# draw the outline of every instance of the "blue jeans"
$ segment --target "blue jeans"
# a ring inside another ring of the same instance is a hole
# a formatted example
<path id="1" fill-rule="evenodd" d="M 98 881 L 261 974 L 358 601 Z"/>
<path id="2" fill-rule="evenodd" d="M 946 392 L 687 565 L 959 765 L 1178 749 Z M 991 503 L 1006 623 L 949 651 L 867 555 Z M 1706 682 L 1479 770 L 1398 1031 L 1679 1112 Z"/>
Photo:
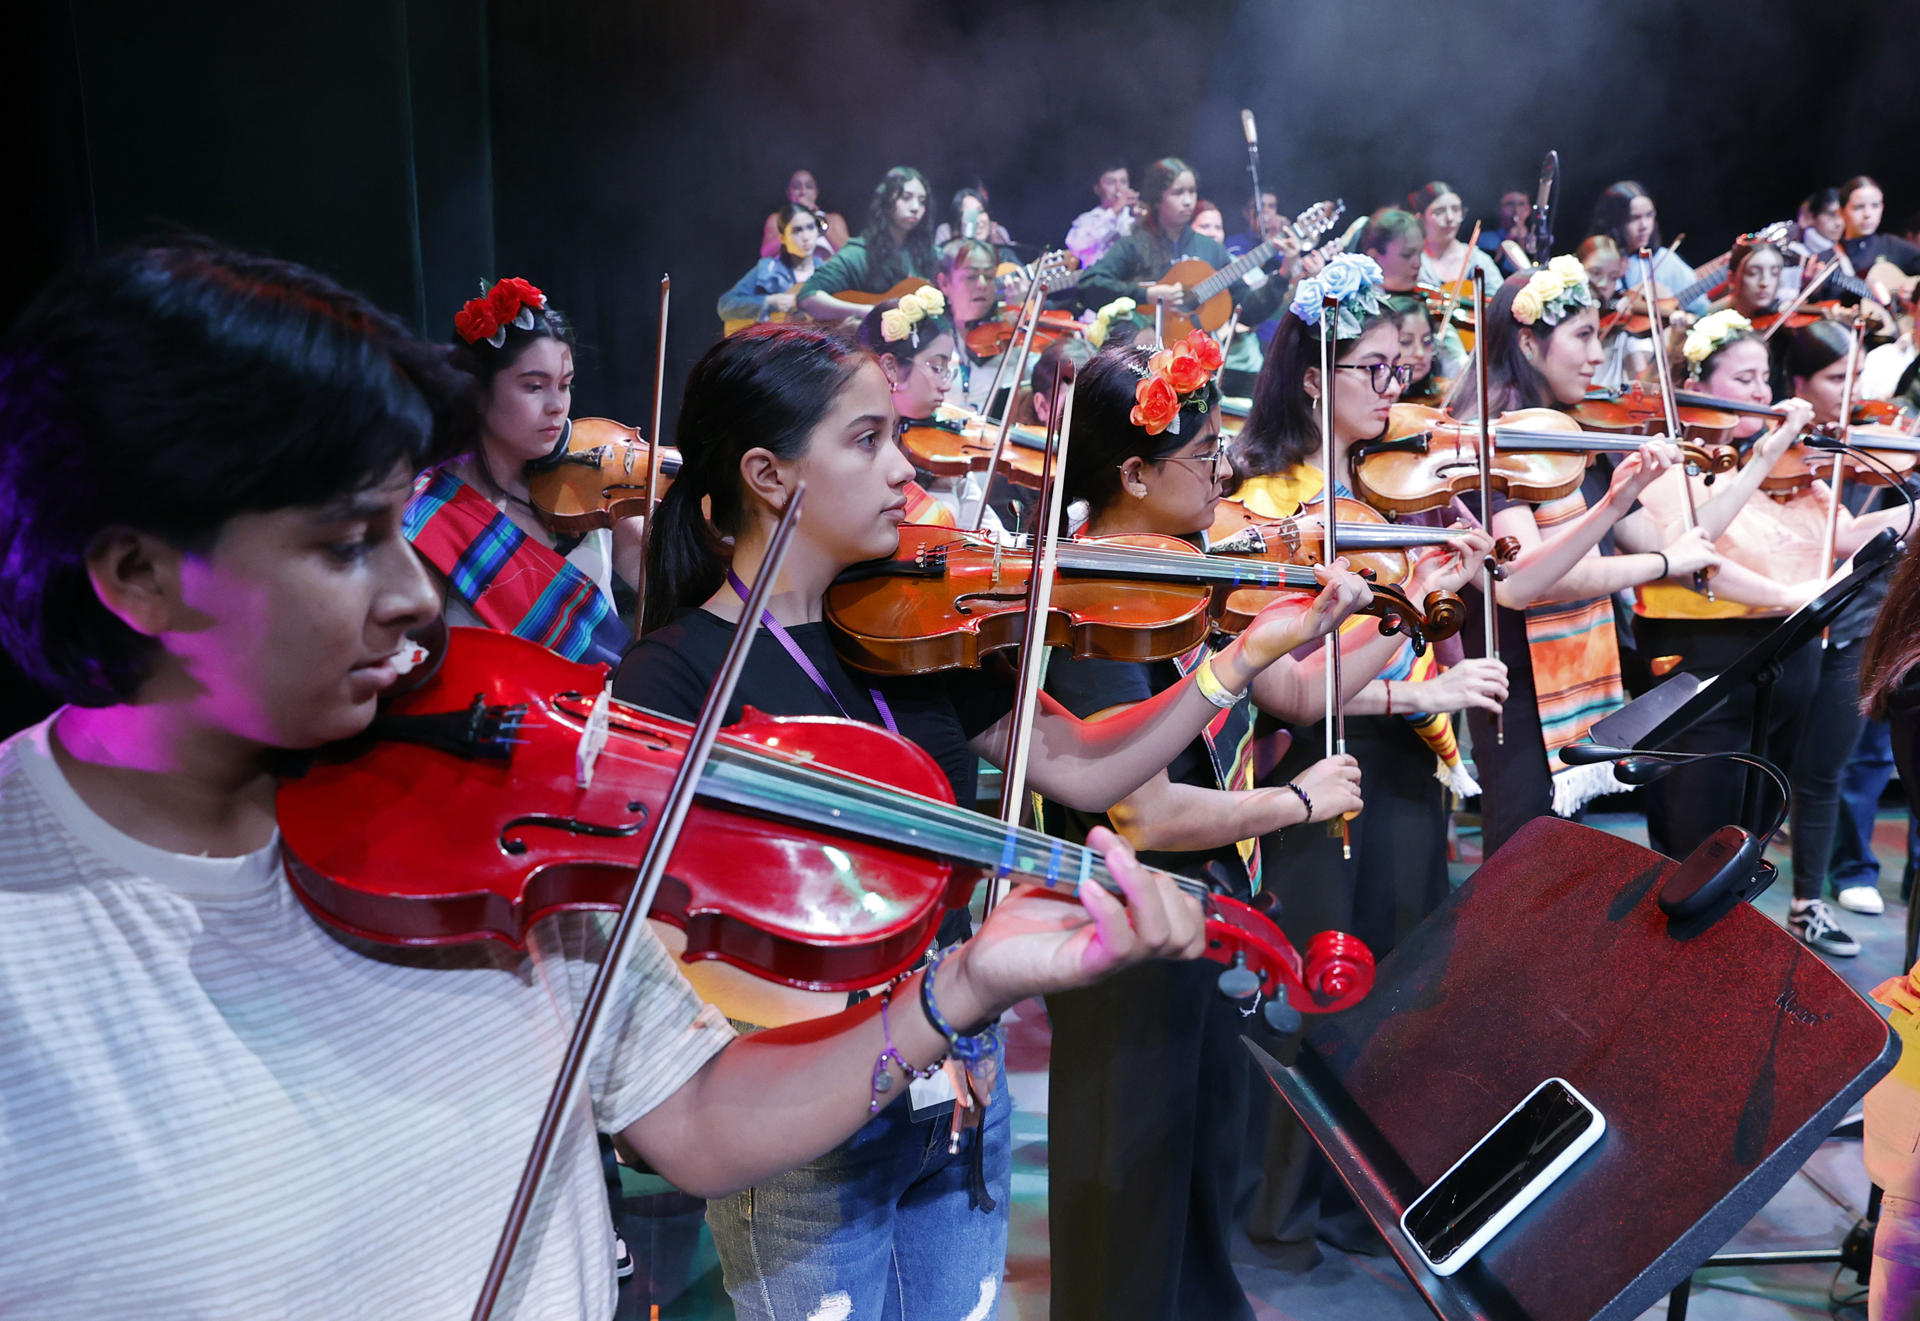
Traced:
<path id="1" fill-rule="evenodd" d="M 913 1122 L 906 1097 L 895 1101 L 838 1148 L 797 1170 L 708 1205 L 708 1220 L 722 1264 L 724 1281 L 740 1321 L 987 1321 L 997 1314 L 1007 1241 L 1011 1174 L 1010 1103 L 1003 1064 L 983 1125 L 965 1134 L 959 1153 L 948 1155 L 949 1117 Z M 971 1191 L 976 1143 L 981 1143 L 986 1189 L 996 1209 L 978 1209 Z"/>
<path id="2" fill-rule="evenodd" d="M 1889 728 L 1884 721 L 1870 720 L 1864 724 L 1850 760 L 1842 774 L 1840 790 L 1840 816 L 1833 849 L 1830 884 L 1834 890 L 1857 885 L 1877 886 L 1881 867 L 1873 851 L 1872 838 L 1880 798 L 1895 773 Z M 1909 815 L 1907 842 L 1907 860 L 1902 881 L 1903 899 L 1911 888 L 1916 856 L 1920 856 L 1920 824 Z"/>

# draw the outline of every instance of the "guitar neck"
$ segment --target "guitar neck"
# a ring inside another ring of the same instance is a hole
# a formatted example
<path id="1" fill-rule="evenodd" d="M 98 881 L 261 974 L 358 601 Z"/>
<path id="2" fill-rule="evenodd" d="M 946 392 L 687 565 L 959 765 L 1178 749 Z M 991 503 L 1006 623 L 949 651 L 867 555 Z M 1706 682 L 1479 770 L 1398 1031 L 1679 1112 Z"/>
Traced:
<path id="1" fill-rule="evenodd" d="M 1674 294 L 1676 306 L 1682 309 L 1709 293 L 1725 279 L 1732 253 L 1728 251 L 1698 269 L 1699 279 Z"/>
<path id="2" fill-rule="evenodd" d="M 1266 240 L 1223 267 L 1192 288 L 1192 295 L 1197 301 L 1204 302 L 1227 288 L 1250 271 L 1264 265 L 1278 250 L 1273 240 Z"/>

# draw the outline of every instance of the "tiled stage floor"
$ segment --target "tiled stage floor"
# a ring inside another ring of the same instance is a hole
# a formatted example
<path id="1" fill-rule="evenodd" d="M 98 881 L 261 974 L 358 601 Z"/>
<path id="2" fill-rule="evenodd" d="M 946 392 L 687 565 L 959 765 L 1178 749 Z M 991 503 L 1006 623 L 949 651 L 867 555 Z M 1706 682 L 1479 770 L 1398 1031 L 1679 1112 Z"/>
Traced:
<path id="1" fill-rule="evenodd" d="M 1037 1004 L 1021 1005 L 1011 1029 L 1015 1111 L 1014 1196 L 1007 1277 L 999 1315 L 1006 1321 L 1041 1321 L 1048 1316 L 1048 1283 L 1045 1146 L 1047 1081 L 1043 1064 L 1048 1032 Z M 1241 1276 L 1260 1321 L 1416 1321 L 1429 1315 L 1390 1258 L 1354 1257 L 1324 1244 L 1324 1260 L 1309 1272 L 1293 1273 L 1271 1266 L 1244 1237 L 1235 1248 Z M 1816 1156 L 1727 1248 L 1750 1251 L 1836 1246 L 1865 1208 L 1868 1189 L 1857 1141 L 1829 1141 Z M 1833 1267 L 1795 1266 L 1763 1269 L 1713 1269 L 1698 1274 L 1689 1315 L 1694 1321 L 1781 1321 L 1828 1316 L 1865 1318 L 1864 1293 L 1849 1272 L 1840 1282 Z M 1883 810 L 1875 835 L 1888 911 L 1878 918 L 1837 912 L 1842 925 L 1862 943 L 1860 956 L 1830 962 L 1862 992 L 1902 969 L 1906 909 L 1898 900 L 1906 816 Z M 704 1232 L 693 1285 L 661 1309 L 660 1317 L 712 1321 L 732 1317 Z M 1590 823 L 1645 843 L 1644 824 L 1635 816 L 1589 817 Z M 1784 924 L 1788 895 L 1784 879 L 1756 905 Z M 1463 879 L 1478 864 L 1477 838 L 1466 832 L 1454 879 Z M 1859 1295 L 1859 1304 L 1830 1311 L 1830 1290 L 1841 1300 Z M 1784 850 L 1772 854 L 1784 870 Z M 1647 1315 L 1664 1316 L 1664 1305 Z"/>

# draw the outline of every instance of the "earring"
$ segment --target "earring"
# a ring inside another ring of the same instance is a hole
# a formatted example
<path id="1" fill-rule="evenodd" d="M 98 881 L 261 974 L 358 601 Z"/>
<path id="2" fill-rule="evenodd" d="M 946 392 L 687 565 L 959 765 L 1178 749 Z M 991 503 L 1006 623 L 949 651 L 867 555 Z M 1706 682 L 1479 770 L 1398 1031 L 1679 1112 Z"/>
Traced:
<path id="1" fill-rule="evenodd" d="M 1135 499 L 1142 499 L 1146 498 L 1149 492 L 1147 487 L 1143 484 L 1134 484 L 1129 487 L 1129 492 Z"/>

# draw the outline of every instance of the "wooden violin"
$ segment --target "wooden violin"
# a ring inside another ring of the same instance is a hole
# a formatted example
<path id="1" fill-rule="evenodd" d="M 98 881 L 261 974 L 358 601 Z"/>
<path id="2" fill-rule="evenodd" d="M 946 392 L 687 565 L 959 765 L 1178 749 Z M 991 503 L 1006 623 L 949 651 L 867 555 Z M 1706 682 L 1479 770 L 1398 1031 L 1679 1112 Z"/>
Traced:
<path id="1" fill-rule="evenodd" d="M 1832 479 L 1836 457 L 1841 461 L 1843 479 L 1871 485 L 1892 485 L 1914 469 L 1920 454 L 1920 440 L 1903 426 L 1857 424 L 1842 430 L 1828 423 L 1815 428 L 1814 444 L 1803 438 L 1781 453 L 1769 475 L 1760 482 L 1760 489 L 1776 495 L 1803 491 L 1816 481 Z M 1836 438 L 1845 441 L 1846 449 L 1832 443 Z M 1862 450 L 1872 458 L 1861 458 Z"/>
<path id="2" fill-rule="evenodd" d="M 621 518 L 646 515 L 650 503 L 647 488 L 649 446 L 636 429 L 604 418 L 574 419 L 565 445 L 552 454 L 526 464 L 529 499 L 543 522 L 553 531 L 573 534 L 608 527 Z M 661 494 L 668 490 L 681 462 L 678 451 L 667 446 L 660 454 Z"/>
<path id="3" fill-rule="evenodd" d="M 899 441 L 908 458 L 918 467 L 937 477 L 962 477 L 985 469 L 991 458 L 997 427 L 975 414 L 943 405 L 931 419 L 903 420 Z M 1046 444 L 1045 429 L 1030 424 L 1014 424 L 1009 430 L 1008 443 L 1002 453 L 1001 465 L 1009 481 L 1025 489 L 1038 490 Z"/>
<path id="4" fill-rule="evenodd" d="M 977 359 L 994 358 L 1005 352 L 1017 334 L 1018 308 L 1009 309 L 969 326 L 963 337 L 969 352 Z M 1033 346 L 1036 351 L 1043 350 L 1059 340 L 1079 335 L 1083 329 L 1081 323 L 1069 312 L 1059 309 L 1047 309 L 1040 312 L 1038 326 L 1034 335 Z"/>
<path id="5" fill-rule="evenodd" d="M 521 948 L 534 922 L 561 909 L 617 909 L 626 897 L 687 743 L 689 725 L 602 698 L 606 673 L 495 630 L 454 628 L 434 670 L 389 698 L 365 735 L 323 751 L 305 773 L 281 781 L 276 800 L 289 879 L 300 898 L 323 922 L 362 939 L 411 947 L 494 939 Z M 699 777 L 695 802 L 650 915 L 686 931 L 686 960 L 717 959 L 771 980 L 806 989 L 841 991 L 876 986 L 913 967 L 947 911 L 965 904 L 981 876 L 1012 873 L 1067 892 L 1083 877 L 1116 890 L 1099 854 L 956 807 L 945 775 L 922 748 L 879 727 L 828 718 L 770 718 L 753 710 L 721 737 Z M 1312 1013 L 1346 1008 L 1370 990 L 1374 961 L 1363 943 L 1336 931 L 1313 939 L 1302 956 L 1259 911 L 1183 881 L 1206 908 L 1206 957 L 1230 967 L 1222 988 L 1243 998 L 1260 992 Z"/>
<path id="6" fill-rule="evenodd" d="M 1566 412 L 1583 430 L 1616 434 L 1654 435 L 1666 432 L 1665 407 L 1658 392 L 1648 392 L 1637 382 L 1623 392 L 1593 392 Z M 1726 445 L 1740 424 L 1740 414 L 1708 396 L 1676 391 L 1674 398 L 1678 418 L 1684 437 L 1701 445 Z"/>
<path id="7" fill-rule="evenodd" d="M 1454 496 L 1476 490 L 1479 482 L 1478 426 L 1422 405 L 1395 404 L 1384 437 L 1352 448 L 1353 488 L 1368 504 L 1397 513 L 1413 513 L 1449 504 Z M 1567 414 L 1551 409 L 1524 409 L 1501 415 L 1493 424 L 1494 451 L 1490 458 L 1490 485 L 1520 502 L 1541 503 L 1566 497 L 1580 486 L 1591 453 L 1633 453 L 1643 442 L 1583 431 Z M 1689 463 L 1710 475 L 1732 470 L 1739 462 L 1735 449 L 1681 441 L 1680 448 Z"/>
<path id="8" fill-rule="evenodd" d="M 976 666 L 990 653 L 1021 645 L 1032 554 L 948 528 L 911 524 L 902 527 L 900 548 L 893 557 L 852 567 L 829 588 L 824 611 L 842 659 L 858 669 L 879 674 L 912 674 Z M 1253 614 L 1228 608 L 1237 588 L 1317 594 L 1322 588 L 1311 568 L 1251 555 L 1209 555 L 1177 537 L 1146 535 L 1062 541 L 1046 632 L 1046 645 L 1069 648 L 1073 655 L 1146 662 L 1181 656 L 1216 631 L 1237 631 Z M 1424 650 L 1428 621 L 1397 588 L 1372 583 L 1373 599 L 1361 612 L 1378 616 L 1383 632 L 1402 632 Z"/>

